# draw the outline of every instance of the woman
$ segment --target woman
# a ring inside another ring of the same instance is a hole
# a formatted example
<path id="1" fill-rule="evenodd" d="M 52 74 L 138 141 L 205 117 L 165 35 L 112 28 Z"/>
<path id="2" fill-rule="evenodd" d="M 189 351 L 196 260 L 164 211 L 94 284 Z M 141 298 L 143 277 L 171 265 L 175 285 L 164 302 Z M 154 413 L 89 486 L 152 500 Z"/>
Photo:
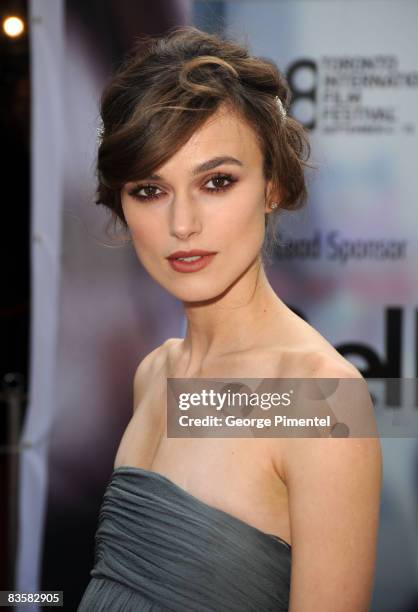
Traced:
<path id="1" fill-rule="evenodd" d="M 290 93 L 285 80 L 272 61 L 251 56 L 245 47 L 191 27 L 177 27 L 163 39 L 143 39 L 106 88 L 101 103 L 103 130 L 98 159 L 98 203 L 106 205 L 129 231 L 140 262 L 155 280 L 183 303 L 187 321 L 186 337 L 169 339 L 144 358 L 134 374 L 134 412 L 120 443 L 113 472 L 101 509 L 92 577 L 78 611 L 112 610 L 243 611 L 354 612 L 368 609 L 373 580 L 381 475 L 380 447 L 377 439 L 326 439 L 316 437 L 228 438 L 168 438 L 166 427 L 166 378 L 361 378 L 361 374 L 306 322 L 290 310 L 272 290 L 263 268 L 263 257 L 269 248 L 278 211 L 299 208 L 307 197 L 303 171 L 309 149 L 302 127 L 285 112 Z"/>

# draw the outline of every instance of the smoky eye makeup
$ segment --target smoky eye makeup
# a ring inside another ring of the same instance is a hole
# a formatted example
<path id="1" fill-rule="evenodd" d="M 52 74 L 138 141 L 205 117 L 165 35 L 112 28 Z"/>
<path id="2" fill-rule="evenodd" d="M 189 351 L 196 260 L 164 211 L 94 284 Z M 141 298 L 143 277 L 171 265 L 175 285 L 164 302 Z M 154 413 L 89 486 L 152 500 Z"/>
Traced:
<path id="1" fill-rule="evenodd" d="M 223 193 L 232 187 L 238 180 L 234 175 L 226 172 L 217 172 L 204 179 L 201 189 L 211 195 Z M 165 193 L 163 189 L 149 181 L 149 182 L 143 181 L 127 188 L 127 192 L 129 196 L 139 201 L 144 202 L 152 200 L 160 199 Z M 212 187 L 208 187 L 206 186 L 212 182 Z"/>

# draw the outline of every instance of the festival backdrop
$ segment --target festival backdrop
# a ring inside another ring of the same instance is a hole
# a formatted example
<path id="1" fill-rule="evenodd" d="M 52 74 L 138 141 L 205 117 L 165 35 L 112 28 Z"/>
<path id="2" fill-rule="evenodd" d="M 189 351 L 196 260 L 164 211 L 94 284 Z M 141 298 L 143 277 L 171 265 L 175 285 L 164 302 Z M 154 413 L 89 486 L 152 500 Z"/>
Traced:
<path id="1" fill-rule="evenodd" d="M 418 141 L 418 47 L 413 30 L 418 18 L 418 4 L 413 1 L 314 1 L 248 2 L 226 2 L 224 16 L 227 33 L 237 37 L 247 36 L 255 54 L 271 57 L 285 73 L 293 93 L 291 113 L 311 130 L 312 160 L 319 168 L 310 175 L 310 197 L 307 209 L 284 218 L 278 231 L 282 243 L 269 274 L 277 293 L 296 308 L 369 378 L 418 378 L 418 275 L 416 266 L 418 251 L 417 167 L 416 156 Z M 416 427 L 412 438 L 383 437 L 384 477 L 378 548 L 378 560 L 372 609 L 381 612 L 418 608 L 418 551 L 417 522 L 418 504 Z"/>
<path id="2" fill-rule="evenodd" d="M 272 58 L 286 75 L 292 91 L 291 113 L 309 129 L 315 170 L 307 172 L 310 198 L 304 211 L 283 215 L 278 231 L 280 245 L 267 272 L 278 295 L 322 333 L 369 378 L 418 378 L 418 284 L 416 268 L 418 237 L 416 149 L 418 144 L 418 49 L 415 33 L 418 4 L 412 0 L 333 0 L 195 2 L 191 0 L 163 1 L 31 0 L 32 90 L 32 319 L 30 400 L 24 432 L 21 462 L 18 575 L 17 590 L 63 589 L 65 609 L 74 610 L 89 579 L 99 507 L 120 438 L 132 411 L 132 373 L 142 357 L 167 338 L 184 334 L 182 306 L 146 275 L 123 235 L 110 239 L 104 231 L 108 217 L 94 202 L 94 165 L 97 143 L 98 105 L 101 88 L 139 33 L 161 34 L 173 25 L 192 23 L 204 30 L 222 32 L 248 42 L 253 53 Z M 417 437 L 383 437 L 384 475 L 377 567 L 371 612 L 413 611 L 418 608 L 417 511 Z"/>

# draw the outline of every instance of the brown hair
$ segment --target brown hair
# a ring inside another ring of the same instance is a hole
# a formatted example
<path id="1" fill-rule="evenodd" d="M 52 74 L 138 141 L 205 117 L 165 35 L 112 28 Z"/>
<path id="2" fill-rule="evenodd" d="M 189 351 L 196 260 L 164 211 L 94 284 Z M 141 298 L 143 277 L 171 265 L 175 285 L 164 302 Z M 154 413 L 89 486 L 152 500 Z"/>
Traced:
<path id="1" fill-rule="evenodd" d="M 290 90 L 285 79 L 274 62 L 268 58 L 251 56 L 246 46 L 200 30 L 192 26 L 175 26 L 163 37 L 143 36 L 137 39 L 132 51 L 119 68 L 103 91 L 100 106 L 102 125 L 97 164 L 98 185 L 96 204 L 102 204 L 112 211 L 112 219 L 127 227 L 121 204 L 120 190 L 126 182 L 143 179 L 172 157 L 222 104 L 226 104 L 252 127 L 257 137 L 264 159 L 264 175 L 267 180 L 272 179 L 274 193 L 279 194 L 279 208 L 266 216 L 266 247 L 274 241 L 274 222 L 280 210 L 295 210 L 306 202 L 307 194 L 304 172 L 310 153 L 310 146 L 303 126 L 282 111 L 276 97 L 280 99 L 282 107 L 286 112 L 290 102 Z"/>

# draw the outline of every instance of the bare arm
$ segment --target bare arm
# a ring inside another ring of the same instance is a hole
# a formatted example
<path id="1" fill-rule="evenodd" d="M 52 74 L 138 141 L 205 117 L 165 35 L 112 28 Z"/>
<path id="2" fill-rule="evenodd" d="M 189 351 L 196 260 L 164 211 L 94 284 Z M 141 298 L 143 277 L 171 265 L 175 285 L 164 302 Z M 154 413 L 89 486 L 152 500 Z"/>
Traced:
<path id="1" fill-rule="evenodd" d="M 368 612 L 374 579 L 376 547 L 380 502 L 382 464 L 380 442 L 378 438 L 360 438 L 299 438 L 287 440 L 282 457 L 282 469 L 288 491 L 292 549 L 292 571 L 289 612 L 322 612 L 327 609 L 336 612 Z M 344 376 L 340 373 L 334 375 L 328 370 L 322 374 L 323 378 Z"/>

